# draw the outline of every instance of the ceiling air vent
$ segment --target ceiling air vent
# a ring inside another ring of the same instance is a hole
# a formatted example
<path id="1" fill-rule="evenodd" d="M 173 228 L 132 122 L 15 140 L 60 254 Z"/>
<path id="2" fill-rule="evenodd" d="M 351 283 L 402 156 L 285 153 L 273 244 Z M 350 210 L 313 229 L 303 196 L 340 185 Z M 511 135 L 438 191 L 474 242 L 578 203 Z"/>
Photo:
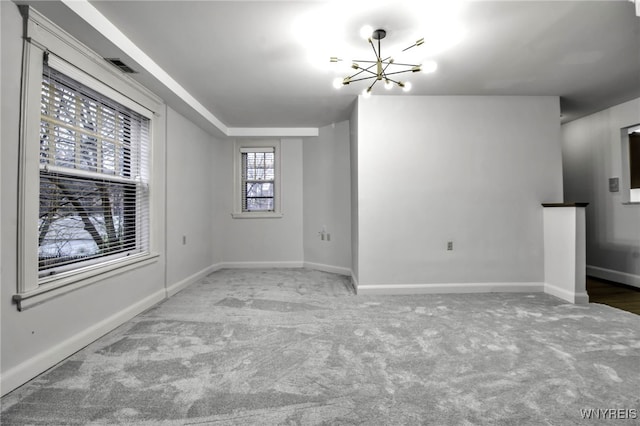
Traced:
<path id="1" fill-rule="evenodd" d="M 107 61 L 125 73 L 137 73 L 137 71 L 136 71 L 127 65 L 118 58 L 105 58 L 106 62 Z"/>

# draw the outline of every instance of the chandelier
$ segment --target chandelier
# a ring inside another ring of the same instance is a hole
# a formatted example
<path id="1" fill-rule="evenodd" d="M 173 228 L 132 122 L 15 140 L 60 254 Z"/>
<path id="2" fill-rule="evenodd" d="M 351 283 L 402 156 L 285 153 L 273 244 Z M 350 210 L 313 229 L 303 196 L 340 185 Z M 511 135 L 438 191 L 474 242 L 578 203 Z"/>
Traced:
<path id="1" fill-rule="evenodd" d="M 394 85 L 399 87 L 406 92 L 411 89 L 411 83 L 407 81 L 402 81 L 396 79 L 399 74 L 420 72 L 427 73 L 434 72 L 437 68 L 437 64 L 433 61 L 427 61 L 421 64 L 399 63 L 392 56 L 383 57 L 381 47 L 381 40 L 386 37 L 386 32 L 383 28 L 374 30 L 366 26 L 361 31 L 361 35 L 367 39 L 375 55 L 375 60 L 353 60 L 351 67 L 356 71 L 351 75 L 342 78 L 338 77 L 333 81 L 333 85 L 336 89 L 354 82 L 373 80 L 369 86 L 364 89 L 362 93 L 364 97 L 369 97 L 373 88 L 378 81 L 383 82 L 385 89 L 391 89 Z M 424 38 L 421 38 L 411 45 L 403 49 L 400 53 L 405 52 L 424 43 Z M 331 57 L 330 62 L 336 63 L 344 61 L 337 57 Z M 377 48 L 374 41 L 377 40 Z"/>

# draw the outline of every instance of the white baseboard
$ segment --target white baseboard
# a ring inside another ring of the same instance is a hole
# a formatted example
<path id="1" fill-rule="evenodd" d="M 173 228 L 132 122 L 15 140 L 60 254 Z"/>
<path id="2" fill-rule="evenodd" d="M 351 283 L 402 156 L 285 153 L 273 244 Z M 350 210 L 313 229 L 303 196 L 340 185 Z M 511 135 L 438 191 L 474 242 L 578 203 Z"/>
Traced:
<path id="1" fill-rule="evenodd" d="M 631 286 L 640 288 L 640 275 L 631 274 L 614 270 L 593 266 L 587 265 L 586 270 L 587 275 Z"/>
<path id="2" fill-rule="evenodd" d="M 225 268 L 230 269 L 256 269 L 285 268 L 301 268 L 305 265 L 303 261 L 265 261 L 263 262 L 223 262 L 219 264 L 221 269 Z"/>
<path id="3" fill-rule="evenodd" d="M 162 289 L 133 304 L 98 323 L 91 326 L 83 331 L 27 360 L 3 373 L 0 379 L 0 394 L 4 395 L 60 362 L 132 318 L 165 299 L 165 289 Z"/>
<path id="4" fill-rule="evenodd" d="M 216 271 L 222 268 L 222 264 L 218 263 L 210 266 L 178 282 L 167 287 L 167 297 L 170 297 L 192 284 L 200 280 L 205 277 L 211 273 Z"/>
<path id="5" fill-rule="evenodd" d="M 348 268 L 340 267 L 329 265 L 310 262 L 304 262 L 303 267 L 310 269 L 342 275 L 349 276 L 351 275 L 351 270 Z"/>
<path id="6" fill-rule="evenodd" d="M 473 293 L 519 292 L 527 293 L 544 291 L 544 283 L 538 282 L 491 283 L 453 283 L 431 284 L 398 284 L 366 285 L 358 284 L 354 278 L 354 283 L 358 295 L 398 295 L 421 294 Z"/>
<path id="7" fill-rule="evenodd" d="M 357 277 L 353 271 L 352 269 L 350 272 L 351 280 L 351 284 L 356 295 L 358 294 L 358 290 L 359 282 Z"/>
<path id="8" fill-rule="evenodd" d="M 574 304 L 584 304 L 589 303 L 589 295 L 585 292 L 579 293 L 571 292 L 551 284 L 545 283 L 544 286 L 544 292 L 551 295 Z"/>

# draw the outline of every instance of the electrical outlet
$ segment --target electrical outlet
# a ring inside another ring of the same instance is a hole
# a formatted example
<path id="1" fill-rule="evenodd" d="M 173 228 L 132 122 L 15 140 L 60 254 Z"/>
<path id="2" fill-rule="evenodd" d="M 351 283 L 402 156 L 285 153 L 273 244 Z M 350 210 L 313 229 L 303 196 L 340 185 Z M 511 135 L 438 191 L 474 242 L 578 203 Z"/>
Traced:
<path id="1" fill-rule="evenodd" d="M 451 241 L 447 242 L 447 249 L 448 251 L 452 251 L 453 249 L 453 243 L 454 242 Z"/>
<path id="2" fill-rule="evenodd" d="M 185 245 L 186 245 L 186 241 L 187 241 L 186 235 L 183 235 L 182 238 L 182 244 Z"/>
<path id="3" fill-rule="evenodd" d="M 329 241 L 331 240 L 331 237 L 329 233 L 327 233 L 326 236 L 326 240 Z"/>

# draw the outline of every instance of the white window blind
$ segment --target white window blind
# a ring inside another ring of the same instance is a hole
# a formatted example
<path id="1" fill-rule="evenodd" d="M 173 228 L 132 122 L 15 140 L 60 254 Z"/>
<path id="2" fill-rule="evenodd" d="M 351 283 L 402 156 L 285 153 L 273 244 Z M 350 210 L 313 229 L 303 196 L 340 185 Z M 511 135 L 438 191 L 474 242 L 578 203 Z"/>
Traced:
<path id="1" fill-rule="evenodd" d="M 270 147 L 241 148 L 241 167 L 242 171 L 241 196 L 242 212 L 271 212 L 275 211 L 275 193 L 276 189 L 275 180 L 275 148 Z"/>
<path id="2" fill-rule="evenodd" d="M 71 270 L 149 250 L 149 137 L 150 119 L 99 93 L 45 64 L 42 81 L 40 135 L 40 195 L 38 229 L 39 276 L 46 276 Z"/>

